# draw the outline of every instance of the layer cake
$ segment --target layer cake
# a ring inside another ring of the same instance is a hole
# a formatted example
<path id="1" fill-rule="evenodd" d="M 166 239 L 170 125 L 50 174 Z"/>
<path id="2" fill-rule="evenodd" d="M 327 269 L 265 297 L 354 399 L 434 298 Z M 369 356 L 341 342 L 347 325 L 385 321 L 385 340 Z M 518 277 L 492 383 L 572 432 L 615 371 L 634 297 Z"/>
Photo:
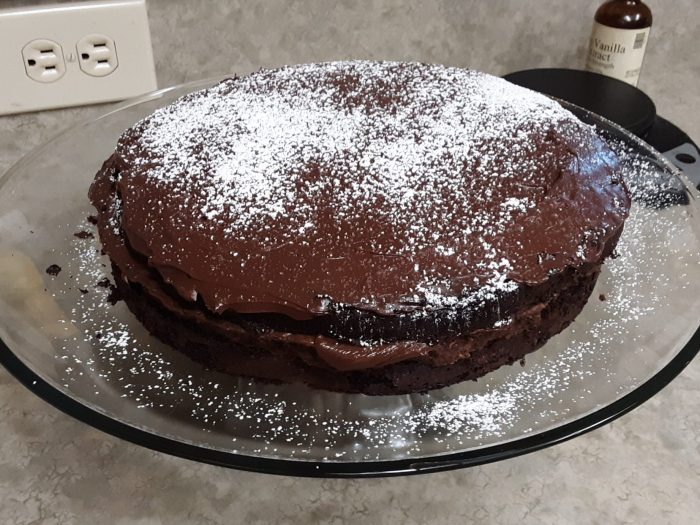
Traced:
<path id="1" fill-rule="evenodd" d="M 90 187 L 103 249 L 111 261 L 116 286 L 131 310 L 152 334 L 211 368 L 268 381 L 299 382 L 318 388 L 375 395 L 421 392 L 481 376 L 538 348 L 575 318 L 589 298 L 604 259 L 613 253 L 631 202 L 616 157 L 594 130 L 551 99 L 484 73 L 435 65 L 357 61 L 290 66 L 227 79 L 209 89 L 188 94 L 127 129 Z"/>

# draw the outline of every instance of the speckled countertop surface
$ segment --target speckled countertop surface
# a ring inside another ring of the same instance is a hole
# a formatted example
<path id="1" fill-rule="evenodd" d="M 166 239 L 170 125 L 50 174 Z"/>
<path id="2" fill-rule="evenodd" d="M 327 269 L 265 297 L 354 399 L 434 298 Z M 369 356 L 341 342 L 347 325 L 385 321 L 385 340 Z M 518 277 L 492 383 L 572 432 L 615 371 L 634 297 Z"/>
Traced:
<path id="1" fill-rule="evenodd" d="M 298 479 L 240 472 L 199 464 L 143 449 L 107 435 L 67 417 L 32 394 L 0 368 L 0 523 L 42 524 L 307 523 L 695 523 L 700 512 L 700 361 L 695 360 L 671 385 L 641 407 L 609 425 L 558 446 L 515 459 L 469 469 L 417 477 L 362 480 L 328 480 Z M 160 87 L 229 72 L 243 73 L 261 66 L 346 58 L 375 58 L 437 62 L 480 69 L 497 74 L 531 67 L 580 66 L 595 2 L 533 1 L 526 10 L 522 1 L 442 1 L 404 2 L 390 0 L 230 2 L 149 0 L 149 13 Z M 696 141 L 700 139 L 700 59 L 695 52 L 700 22 L 690 15 L 695 0 L 654 3 L 655 23 L 640 86 L 654 98 L 660 114 L 680 126 Z M 0 172 L 71 123 L 104 112 L 103 105 L 0 118 Z"/>

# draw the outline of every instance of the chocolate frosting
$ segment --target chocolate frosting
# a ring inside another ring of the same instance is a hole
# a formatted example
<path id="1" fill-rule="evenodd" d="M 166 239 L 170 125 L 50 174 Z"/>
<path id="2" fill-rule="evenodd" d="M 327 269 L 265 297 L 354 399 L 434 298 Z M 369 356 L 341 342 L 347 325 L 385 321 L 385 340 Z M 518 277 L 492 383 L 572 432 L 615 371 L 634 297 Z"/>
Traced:
<path id="1" fill-rule="evenodd" d="M 533 290 L 570 268 L 596 271 L 609 240 L 619 233 L 631 203 L 615 156 L 597 134 L 554 101 L 490 75 L 433 65 L 367 62 L 336 62 L 266 70 L 185 96 L 126 130 L 92 188 L 90 197 L 101 212 L 99 227 L 105 250 L 126 277 L 181 312 L 197 309 L 239 324 L 271 327 L 277 335 L 309 337 L 320 356 L 344 344 L 337 366 L 348 367 L 346 356 L 372 354 L 382 363 L 428 353 L 427 345 L 446 332 L 457 337 L 467 329 L 485 329 L 524 308 L 517 300 L 524 288 Z"/>

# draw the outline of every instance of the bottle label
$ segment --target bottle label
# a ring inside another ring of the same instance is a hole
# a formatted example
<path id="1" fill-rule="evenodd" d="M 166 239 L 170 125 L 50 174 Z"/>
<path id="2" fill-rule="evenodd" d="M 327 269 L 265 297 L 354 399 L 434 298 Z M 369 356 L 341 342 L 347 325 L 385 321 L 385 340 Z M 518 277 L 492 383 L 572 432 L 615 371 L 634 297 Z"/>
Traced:
<path id="1" fill-rule="evenodd" d="M 590 41 L 589 53 L 586 66 L 587 70 L 598 73 L 624 81 L 634 86 L 637 85 L 646 48 L 650 28 L 636 29 L 621 29 L 609 27 L 595 21 Z"/>

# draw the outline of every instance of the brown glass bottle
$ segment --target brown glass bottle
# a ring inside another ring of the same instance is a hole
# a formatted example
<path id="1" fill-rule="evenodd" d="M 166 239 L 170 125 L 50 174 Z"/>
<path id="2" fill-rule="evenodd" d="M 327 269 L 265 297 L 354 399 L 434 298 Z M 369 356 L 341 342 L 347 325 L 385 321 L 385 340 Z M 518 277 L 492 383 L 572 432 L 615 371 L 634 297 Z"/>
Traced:
<path id="1" fill-rule="evenodd" d="M 589 52 L 586 69 L 622 80 L 636 86 L 638 81 L 645 52 L 652 20 L 651 10 L 640 0 L 609 0 L 598 8 L 595 14 L 595 20 L 590 42 Z"/>

